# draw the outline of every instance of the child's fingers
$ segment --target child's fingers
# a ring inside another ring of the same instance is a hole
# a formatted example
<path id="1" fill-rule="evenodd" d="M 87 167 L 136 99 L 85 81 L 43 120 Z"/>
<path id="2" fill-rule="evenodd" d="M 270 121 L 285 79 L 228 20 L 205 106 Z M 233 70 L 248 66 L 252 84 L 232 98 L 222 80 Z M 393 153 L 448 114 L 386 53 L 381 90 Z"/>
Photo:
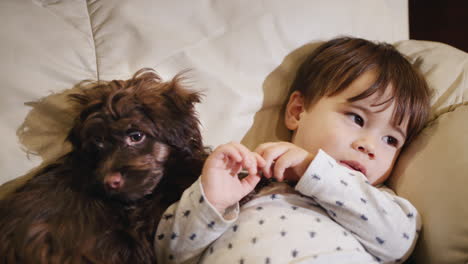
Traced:
<path id="1" fill-rule="evenodd" d="M 248 163 L 243 165 L 248 171 L 250 176 L 251 175 L 256 175 L 257 173 L 258 168 L 257 165 L 257 159 L 256 159 L 254 154 L 253 153 L 249 153 L 248 158 Z"/>
<path id="2" fill-rule="evenodd" d="M 284 173 L 285 173 L 286 169 L 296 166 L 299 161 L 299 157 L 297 152 L 293 150 L 290 150 L 285 153 L 279 158 L 277 159 L 273 169 L 274 178 L 281 182 L 282 181 L 283 181 L 285 177 Z"/>
<path id="3" fill-rule="evenodd" d="M 256 154 L 262 158 L 262 165 L 264 166 L 258 166 L 262 169 L 264 177 L 269 178 L 271 177 L 270 169 L 271 168 L 267 166 L 267 162 L 263 157 L 264 151 L 273 143 L 262 143 L 264 144 L 260 144 L 254 151 Z"/>
<path id="4" fill-rule="evenodd" d="M 257 175 L 258 173 L 258 169 L 261 168 L 262 170 L 265 165 L 265 161 L 259 154 L 254 152 L 250 152 L 249 155 L 253 160 L 251 165 L 246 166 L 245 169 L 247 169 L 249 175 Z"/>
<path id="5" fill-rule="evenodd" d="M 258 154 L 261 155 L 265 161 L 265 165 L 263 168 L 264 173 L 267 178 L 273 177 L 272 173 L 272 169 L 273 165 L 278 157 L 282 156 L 288 149 L 288 145 L 279 143 L 266 143 L 257 151 L 261 152 Z"/>
<path id="6" fill-rule="evenodd" d="M 239 143 L 232 143 L 233 145 L 239 152 L 242 157 L 242 165 L 249 173 L 249 174 L 253 175 L 257 174 L 257 159 L 254 153 L 249 150 L 248 148 L 243 145 Z"/>
<path id="7" fill-rule="evenodd" d="M 259 155 L 260 154 L 254 152 L 253 154 L 256 160 L 257 166 L 257 167 L 262 168 L 266 165 L 266 162 L 263 157 Z"/>
<path id="8" fill-rule="evenodd" d="M 252 191 L 259 182 L 261 179 L 262 178 L 258 175 L 250 174 L 249 175 L 241 180 L 241 183 L 246 191 L 246 193 Z"/>
<path id="9" fill-rule="evenodd" d="M 229 166 L 228 168 L 230 169 L 230 174 L 233 176 L 237 177 L 238 173 L 242 170 L 242 166 L 241 163 L 237 162 L 232 162 Z"/>
<path id="10" fill-rule="evenodd" d="M 214 157 L 225 162 L 226 162 L 226 157 L 228 160 L 232 160 L 236 162 L 241 162 L 243 158 L 241 154 L 235 146 L 231 144 L 224 144 L 219 146 L 213 151 L 213 153 Z"/>
<path id="11" fill-rule="evenodd" d="M 255 152 L 254 151 L 254 155 L 257 161 L 257 168 L 261 170 L 263 172 L 263 176 L 267 178 L 271 178 L 272 173 L 271 172 L 271 166 L 269 167 L 267 167 L 265 159 L 259 154 Z"/>
<path id="12" fill-rule="evenodd" d="M 232 143 L 224 144 L 219 146 L 214 150 L 213 154 L 216 154 L 218 158 L 229 159 L 233 160 L 235 162 L 239 162 L 239 163 L 243 162 L 248 161 L 247 163 L 251 162 L 255 159 L 249 156 L 250 151 L 244 146 L 242 144 L 234 142 L 230 142 Z"/>
<path id="13" fill-rule="evenodd" d="M 263 156 L 263 154 L 265 151 L 267 149 L 273 146 L 279 144 L 276 142 L 270 142 L 266 143 L 263 143 L 258 146 L 255 150 L 254 152 L 258 153 L 259 155 Z"/>

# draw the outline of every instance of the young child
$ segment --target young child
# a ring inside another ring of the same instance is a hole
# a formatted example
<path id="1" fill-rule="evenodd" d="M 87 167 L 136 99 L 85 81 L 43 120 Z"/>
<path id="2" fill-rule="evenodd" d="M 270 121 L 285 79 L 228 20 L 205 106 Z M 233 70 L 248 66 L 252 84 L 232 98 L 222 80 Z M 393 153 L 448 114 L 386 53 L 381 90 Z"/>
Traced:
<path id="1" fill-rule="evenodd" d="M 156 249 L 159 263 L 237 263 L 241 264 L 280 263 L 401 263 L 407 258 L 415 244 L 421 225 L 417 211 L 408 201 L 397 196 L 382 184 L 389 176 L 400 152 L 424 126 L 429 113 L 429 93 L 425 80 L 393 46 L 355 38 L 337 38 L 323 44 L 307 57 L 298 70 L 285 111 L 285 124 L 293 133 L 291 142 L 274 142 L 261 144 L 253 153 L 239 143 L 231 143 L 217 147 L 206 161 L 200 179 L 185 191 L 180 201 L 169 208 L 158 226 Z M 251 200 L 239 207 L 239 201 L 253 190 L 262 176 L 275 179 Z M 248 170 L 248 176 L 241 179 L 237 175 L 242 168 Z"/>

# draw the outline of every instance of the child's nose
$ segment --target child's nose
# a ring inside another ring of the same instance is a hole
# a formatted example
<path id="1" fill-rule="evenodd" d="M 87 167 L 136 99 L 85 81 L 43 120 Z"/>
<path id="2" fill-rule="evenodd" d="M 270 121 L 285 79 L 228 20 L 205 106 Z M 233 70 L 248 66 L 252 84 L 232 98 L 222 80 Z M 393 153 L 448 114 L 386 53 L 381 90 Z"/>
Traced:
<path id="1" fill-rule="evenodd" d="M 374 145 L 370 139 L 368 138 L 363 138 L 353 142 L 353 148 L 358 151 L 364 154 L 367 154 L 370 159 L 374 159 L 375 157 L 375 149 Z"/>

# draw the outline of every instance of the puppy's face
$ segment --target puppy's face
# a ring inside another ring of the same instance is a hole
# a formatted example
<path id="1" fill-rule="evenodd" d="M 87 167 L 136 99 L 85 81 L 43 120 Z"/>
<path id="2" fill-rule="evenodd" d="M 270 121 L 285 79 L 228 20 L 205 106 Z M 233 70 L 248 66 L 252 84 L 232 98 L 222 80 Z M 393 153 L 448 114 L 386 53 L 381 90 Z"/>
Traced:
<path id="1" fill-rule="evenodd" d="M 85 90 L 83 94 L 71 95 L 74 99 L 80 102 L 84 107 L 69 136 L 75 151 L 93 172 L 88 183 L 99 186 L 100 190 L 110 197 L 126 201 L 136 200 L 153 192 L 157 185 L 165 175 L 167 163 L 171 156 L 190 155 L 190 149 L 194 142 L 201 143 L 201 138 L 198 128 L 198 123 L 192 105 L 199 100 L 198 95 L 181 87 L 176 78 L 170 82 L 163 83 L 154 72 L 140 71 L 134 78 L 126 81 L 114 81 Z"/>
<path id="2" fill-rule="evenodd" d="M 172 148 L 155 136 L 152 121 L 136 110 L 124 117 L 116 119 L 101 110 L 94 113 L 87 119 L 81 132 L 82 153 L 87 155 L 88 160 L 92 158 L 91 162 L 94 172 L 95 180 L 109 196 L 125 200 L 134 200 L 151 193 L 164 175 L 164 166 Z"/>

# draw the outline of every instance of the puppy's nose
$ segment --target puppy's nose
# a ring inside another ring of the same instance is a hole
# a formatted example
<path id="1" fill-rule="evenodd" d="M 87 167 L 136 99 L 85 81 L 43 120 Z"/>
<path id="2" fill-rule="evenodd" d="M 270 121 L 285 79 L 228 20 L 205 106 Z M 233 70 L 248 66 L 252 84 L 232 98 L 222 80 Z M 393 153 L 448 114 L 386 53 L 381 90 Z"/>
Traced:
<path id="1" fill-rule="evenodd" d="M 116 172 L 105 176 L 104 181 L 104 182 L 108 188 L 116 190 L 120 189 L 123 186 L 124 182 L 124 181 L 121 174 L 122 173 Z"/>

